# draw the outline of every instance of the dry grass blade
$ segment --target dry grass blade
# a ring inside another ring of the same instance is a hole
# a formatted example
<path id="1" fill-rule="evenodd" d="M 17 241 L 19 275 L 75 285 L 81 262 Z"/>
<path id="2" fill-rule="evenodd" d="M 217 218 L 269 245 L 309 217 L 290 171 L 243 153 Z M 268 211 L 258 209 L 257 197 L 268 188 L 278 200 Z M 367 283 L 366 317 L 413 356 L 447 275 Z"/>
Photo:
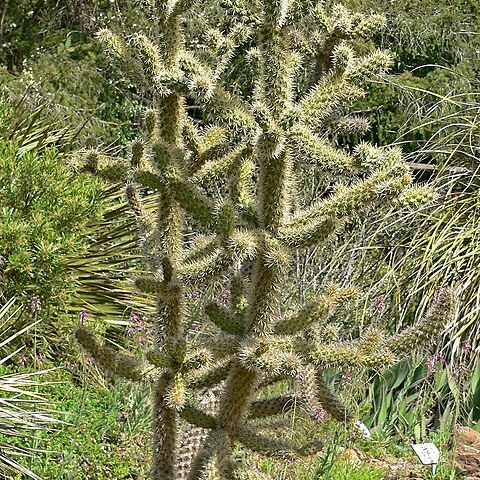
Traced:
<path id="1" fill-rule="evenodd" d="M 75 136 L 75 132 L 71 129 L 67 128 L 59 128 L 54 124 L 52 125 L 46 114 L 47 107 L 44 103 L 32 109 L 26 103 L 27 93 L 25 93 L 10 113 L 10 120 L 3 137 L 8 140 L 14 140 L 18 146 L 19 154 L 23 154 L 34 149 L 38 151 L 50 145 L 65 146 L 72 142 Z"/>
<path id="2" fill-rule="evenodd" d="M 101 219 L 91 224 L 89 228 L 89 245 L 86 253 L 75 258 L 69 258 L 67 266 L 79 286 L 69 306 L 72 313 L 76 313 L 82 309 L 86 309 L 90 312 L 110 323 L 118 323 L 117 319 L 125 315 L 125 311 L 153 311 L 154 303 L 143 296 L 135 289 L 132 282 L 125 281 L 126 278 L 133 278 L 142 274 L 140 262 L 141 257 L 136 236 L 136 229 L 135 220 L 126 201 L 123 189 L 118 185 L 113 185 L 105 190 L 103 198 L 106 209 Z"/>
<path id="3" fill-rule="evenodd" d="M 411 314 L 413 305 L 416 309 L 415 316 L 421 315 L 436 287 L 441 284 L 454 284 L 457 288 L 460 302 L 456 320 L 444 332 L 443 348 L 450 356 L 451 360 L 464 361 L 473 366 L 478 361 L 480 350 L 480 143 L 480 92 L 476 91 L 466 94 L 454 94 L 438 97 L 438 101 L 426 111 L 426 120 L 405 133 L 405 137 L 427 126 L 435 128 L 435 133 L 415 156 L 415 161 L 424 161 L 435 166 L 438 172 L 434 181 L 443 193 L 440 202 L 432 209 L 421 212 L 416 221 L 412 216 L 401 222 L 396 229 L 398 235 L 392 255 L 396 260 L 389 274 L 396 277 L 389 293 L 393 295 L 395 291 L 409 292 L 409 302 L 399 309 L 401 322 Z M 391 216 L 382 222 L 379 231 L 392 221 Z M 452 172 L 452 168 L 467 167 L 464 171 Z M 473 87 L 480 87 L 478 81 L 473 83 Z"/>
<path id="4" fill-rule="evenodd" d="M 0 375 L 0 436 L 4 439 L 0 443 L 0 470 L 21 473 L 24 477 L 37 480 L 41 480 L 40 477 L 17 461 L 16 458 L 31 455 L 32 451 L 28 449 L 18 447 L 9 443 L 8 438 L 17 437 L 28 437 L 29 433 L 41 429 L 50 428 L 54 425 L 62 422 L 49 415 L 48 403 L 42 395 L 38 393 L 37 389 L 46 384 L 38 379 L 49 370 L 44 371 L 4 374 Z M 14 299 L 10 299 L 7 303 L 0 307 L 0 337 L 5 338 L 5 330 L 12 331 L 12 324 L 17 316 L 21 314 L 21 308 L 17 308 Z M 8 344 L 31 328 L 36 324 L 30 324 L 20 330 L 12 333 L 1 343 L 2 351 L 7 351 Z M 3 356 L 0 364 L 22 349 L 20 348 Z"/>

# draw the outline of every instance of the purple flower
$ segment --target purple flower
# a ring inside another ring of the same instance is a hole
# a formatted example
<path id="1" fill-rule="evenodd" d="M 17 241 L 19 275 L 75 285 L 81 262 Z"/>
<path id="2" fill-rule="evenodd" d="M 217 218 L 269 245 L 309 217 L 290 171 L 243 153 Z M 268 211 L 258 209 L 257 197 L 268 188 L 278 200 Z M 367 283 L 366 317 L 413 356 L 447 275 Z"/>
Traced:
<path id="1" fill-rule="evenodd" d="M 34 313 L 34 314 L 41 311 L 41 300 L 39 296 L 34 296 L 31 301 L 31 303 L 30 305 L 32 313 Z"/>
<path id="2" fill-rule="evenodd" d="M 231 295 L 229 291 L 225 289 L 223 289 L 220 295 L 220 299 L 217 299 L 217 304 L 218 306 L 228 308 L 231 304 L 231 299 L 232 301 Z"/>
<path id="3" fill-rule="evenodd" d="M 433 303 L 435 304 L 439 303 L 443 294 L 445 293 L 446 289 L 443 287 L 436 287 L 433 298 Z"/>
<path id="4" fill-rule="evenodd" d="M 473 350 L 473 346 L 471 342 L 470 341 L 466 341 L 462 343 L 461 348 L 462 352 L 470 352 Z"/>
<path id="5" fill-rule="evenodd" d="M 200 299 L 202 296 L 202 292 L 199 290 L 196 291 L 187 293 L 186 296 L 189 300 L 193 300 L 194 301 Z"/>
<path id="6" fill-rule="evenodd" d="M 89 316 L 88 311 L 85 309 L 84 309 L 78 312 L 79 321 L 83 324 L 88 320 Z"/>
<path id="7" fill-rule="evenodd" d="M 382 310 L 386 307 L 386 303 L 383 297 L 381 296 L 377 296 L 371 300 L 371 302 L 374 308 L 378 310 Z"/>
<path id="8" fill-rule="evenodd" d="M 200 332 L 202 328 L 202 324 L 198 321 L 194 321 L 191 326 L 190 331 L 192 333 L 196 333 Z"/>
<path id="9" fill-rule="evenodd" d="M 62 365 L 63 367 L 70 371 L 74 371 L 76 366 L 76 365 L 67 361 L 66 361 L 62 363 Z"/>
<path id="10" fill-rule="evenodd" d="M 314 421 L 320 423 L 325 421 L 328 416 L 328 414 L 324 409 L 317 411 L 312 414 L 311 417 Z"/>
<path id="11" fill-rule="evenodd" d="M 133 335 L 139 331 L 140 318 L 135 314 L 132 314 L 129 319 L 129 325 L 126 329 L 126 333 L 129 335 Z"/>
<path id="12" fill-rule="evenodd" d="M 456 382 L 460 380 L 461 380 L 465 373 L 469 370 L 467 366 L 464 364 L 460 364 L 454 372 L 453 370 L 450 376 L 450 377 L 452 381 Z"/>
<path id="13" fill-rule="evenodd" d="M 138 340 L 142 343 L 146 343 L 147 339 L 151 332 L 146 322 L 145 323 L 145 318 L 140 318 L 137 314 L 132 314 L 129 320 L 130 324 L 126 329 L 126 335 L 135 335 L 140 334 Z"/>
<path id="14" fill-rule="evenodd" d="M 430 375 L 436 372 L 437 370 L 438 363 L 440 362 L 441 358 L 440 354 L 437 353 L 427 358 L 427 371 L 429 375 Z"/>
<path id="15" fill-rule="evenodd" d="M 356 430 L 354 430 L 349 433 L 349 439 L 352 440 L 356 440 L 359 436 L 359 432 Z"/>
<path id="16" fill-rule="evenodd" d="M 299 382 L 303 382 L 305 380 L 305 376 L 304 373 L 300 372 L 295 376 L 295 381 Z"/>
<path id="17" fill-rule="evenodd" d="M 340 376 L 341 384 L 342 382 L 342 387 L 345 388 L 351 385 L 353 380 L 352 376 L 350 372 L 342 372 Z"/>
<path id="18" fill-rule="evenodd" d="M 40 363 L 44 363 L 47 359 L 45 355 L 46 354 L 40 353 L 36 356 L 36 360 Z"/>

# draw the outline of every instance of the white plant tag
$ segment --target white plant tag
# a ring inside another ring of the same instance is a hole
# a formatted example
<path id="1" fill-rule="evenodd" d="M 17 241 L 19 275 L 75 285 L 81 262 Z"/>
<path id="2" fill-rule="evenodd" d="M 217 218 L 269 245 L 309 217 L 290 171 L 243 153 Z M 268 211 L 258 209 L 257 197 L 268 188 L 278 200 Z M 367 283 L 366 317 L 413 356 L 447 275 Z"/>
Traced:
<path id="1" fill-rule="evenodd" d="M 436 467 L 440 457 L 440 453 L 438 449 L 434 443 L 426 443 L 422 444 L 412 444 L 412 448 L 420 460 L 424 465 L 432 465 L 432 469 L 433 475 L 435 475 Z"/>
<path id="2" fill-rule="evenodd" d="M 365 438 L 371 438 L 371 433 L 364 423 L 359 421 L 355 421 L 355 425 L 357 428 Z"/>

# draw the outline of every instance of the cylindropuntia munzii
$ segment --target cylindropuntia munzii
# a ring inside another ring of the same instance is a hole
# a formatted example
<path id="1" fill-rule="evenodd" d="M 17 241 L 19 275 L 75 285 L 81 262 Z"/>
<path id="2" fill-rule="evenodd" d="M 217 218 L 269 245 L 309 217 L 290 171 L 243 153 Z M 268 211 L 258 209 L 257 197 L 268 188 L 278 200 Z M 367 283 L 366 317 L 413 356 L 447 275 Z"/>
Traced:
<path id="1" fill-rule="evenodd" d="M 85 167 L 106 178 L 125 181 L 127 197 L 136 216 L 148 274 L 135 280 L 139 290 L 156 296 L 155 347 L 143 360 L 159 370 L 153 390 L 153 480 L 247 478 L 248 473 L 232 461 L 232 449 L 238 444 L 263 454 L 287 457 L 311 454 L 320 444 L 301 445 L 257 431 L 258 419 L 274 418 L 301 403 L 312 416 L 322 407 L 341 422 L 354 419 L 323 380 L 326 367 L 383 367 L 436 337 L 452 310 L 452 294 L 442 289 L 425 319 L 394 337 L 373 329 L 357 340 L 339 341 L 329 334 L 331 316 L 355 296 L 355 289 L 332 286 L 285 317 L 280 315 L 282 295 L 294 252 L 324 243 L 351 219 L 369 215 L 387 204 L 420 205 L 435 196 L 430 188 L 412 185 L 412 176 L 398 148 L 383 149 L 362 142 L 351 153 L 336 147 L 321 133 L 333 115 L 364 95 L 364 79 L 386 72 L 393 60 L 385 50 L 358 57 L 348 39 L 373 33 L 384 21 L 379 15 L 358 16 L 338 5 L 326 12 L 322 2 L 312 5 L 290 0 L 221 1 L 219 5 L 235 24 L 228 32 L 209 32 L 217 63 L 211 66 L 184 45 L 184 17 L 196 3 L 188 0 L 148 0 L 143 3 L 153 19 L 151 31 L 124 37 L 104 28 L 97 36 L 139 90 L 151 96 L 150 108 L 146 111 L 143 132 L 132 145 L 130 161 L 107 158 L 92 150 L 85 155 Z M 82 324 L 76 331 L 76 338 L 106 372 L 139 381 L 145 369 L 142 362 L 102 345 Z M 237 47 L 246 40 L 255 46 L 255 86 L 251 99 L 238 96 L 222 80 Z M 230 295 L 228 306 L 206 301 L 202 319 L 216 335 L 192 335 L 187 296 L 196 288 L 224 284 Z M 297 200 L 297 180 L 305 165 L 315 164 L 332 185 L 332 192 L 301 209 Z M 294 86 L 302 60 L 300 43 L 317 49 L 318 31 L 323 33 L 324 44 L 317 58 L 315 84 L 303 95 Z M 258 399 L 259 391 L 280 381 L 301 386 L 278 398 Z M 348 131 L 365 128 L 366 120 L 345 116 L 336 121 Z M 141 204 L 143 191 L 157 192 L 157 201 L 154 215 Z M 187 114 L 188 102 L 203 112 L 201 121 Z M 196 234 L 194 242 L 185 236 L 187 230 Z M 305 25 L 319 30 L 309 34 Z"/>

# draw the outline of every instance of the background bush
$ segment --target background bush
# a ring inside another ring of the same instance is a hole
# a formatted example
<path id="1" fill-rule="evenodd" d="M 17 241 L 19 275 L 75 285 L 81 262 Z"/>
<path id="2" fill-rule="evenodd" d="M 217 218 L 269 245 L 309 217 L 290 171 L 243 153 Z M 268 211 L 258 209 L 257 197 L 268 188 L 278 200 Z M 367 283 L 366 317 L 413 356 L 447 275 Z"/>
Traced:
<path id="1" fill-rule="evenodd" d="M 134 225 L 118 187 L 106 189 L 89 179 L 74 176 L 65 159 L 64 150 L 70 149 L 67 136 L 78 145 L 123 145 L 130 139 L 142 105 L 149 104 L 142 94 L 110 67 L 92 34 L 106 22 L 119 26 L 144 22 L 130 1 L 65 0 L 8 0 L 0 8 L 0 64 L 0 88 L 13 104 L 21 100 L 29 117 L 54 119 L 56 125 L 37 128 L 24 119 L 19 123 L 9 107 L 1 107 L 2 124 L 1 157 L 0 188 L 0 238 L 2 302 L 13 292 L 26 307 L 23 319 L 15 326 L 19 330 L 31 316 L 41 317 L 47 328 L 37 347 L 67 342 L 71 323 L 83 309 L 93 318 L 127 326 L 131 312 L 139 312 L 144 299 L 132 293 L 128 281 L 119 281 L 138 274 L 138 250 L 132 236 Z M 364 327 L 377 323 L 387 324 L 392 331 L 421 316 L 438 283 L 447 279 L 461 286 L 460 318 L 466 319 L 464 329 L 452 324 L 438 349 L 450 372 L 478 362 L 479 299 L 478 294 L 478 126 L 479 4 L 474 0 L 407 1 L 349 0 L 344 3 L 361 12 L 377 11 L 387 16 L 386 26 L 371 38 L 356 38 L 350 43 L 362 53 L 377 45 L 395 50 L 396 60 L 392 76 L 366 86 L 369 96 L 354 106 L 355 114 L 365 114 L 373 127 L 362 136 L 340 133 L 333 129 L 327 133 L 336 144 L 349 148 L 362 138 L 381 143 L 401 143 L 411 162 L 441 164 L 447 167 L 466 166 L 470 169 L 460 175 L 445 169 L 437 180 L 443 194 L 433 210 L 421 212 L 418 218 L 391 216 L 367 223 L 358 222 L 329 249 L 313 251 L 298 260 L 297 281 L 289 281 L 288 304 L 292 306 L 329 280 L 348 279 L 365 290 L 349 320 Z M 226 75 L 236 91 L 248 96 L 252 89 L 251 62 L 256 61 L 253 46 L 247 42 Z M 206 2 L 187 20 L 189 28 L 198 32 L 229 24 L 217 2 Z M 424 423 L 432 414 L 416 396 L 407 412 L 411 423 L 401 424 L 405 432 L 423 424 L 436 429 L 440 423 Z M 449 375 L 440 375 L 434 384 L 440 404 L 451 401 Z M 375 391 L 368 393 L 379 397 L 392 386 L 390 373 L 375 377 Z M 402 401 L 380 408 L 381 413 L 387 411 L 389 425 L 406 405 Z M 326 186 L 317 181 L 318 171 L 304 179 L 313 194 Z M 416 387 L 428 390 L 431 379 L 421 384 L 407 380 L 400 386 L 405 393 Z M 125 343 L 121 328 L 105 332 L 109 341 Z M 417 182 L 434 179 L 434 170 L 417 170 Z M 22 197 L 20 184 L 31 189 L 38 204 Z M 425 374 L 426 358 L 408 367 Z M 326 269 L 314 269 L 310 277 L 303 273 L 329 259 Z M 35 336 L 30 331 L 24 343 L 31 348 Z M 98 450 L 88 448 L 79 456 L 94 452 L 109 462 Z M 194 101 L 187 108 L 201 119 Z M 372 426 L 384 422 L 371 412 Z M 16 179 L 17 187 L 4 186 L 8 179 Z M 43 309 L 32 313 L 32 306 L 38 305 L 37 296 Z M 107 434 L 96 443 L 111 444 Z M 56 475 L 52 462 L 46 475 Z M 106 327 L 99 321 L 96 328 L 102 333 Z M 145 313 L 150 314 L 152 301 L 146 304 Z M 208 60 L 210 52 L 196 52 Z M 81 382 L 92 382 L 92 377 L 82 378 Z M 7 198 L 13 207 L 4 207 Z M 297 87 L 306 90 L 308 82 Z M 470 408 L 467 399 L 461 405 Z M 304 71 L 305 80 L 312 72 Z"/>

